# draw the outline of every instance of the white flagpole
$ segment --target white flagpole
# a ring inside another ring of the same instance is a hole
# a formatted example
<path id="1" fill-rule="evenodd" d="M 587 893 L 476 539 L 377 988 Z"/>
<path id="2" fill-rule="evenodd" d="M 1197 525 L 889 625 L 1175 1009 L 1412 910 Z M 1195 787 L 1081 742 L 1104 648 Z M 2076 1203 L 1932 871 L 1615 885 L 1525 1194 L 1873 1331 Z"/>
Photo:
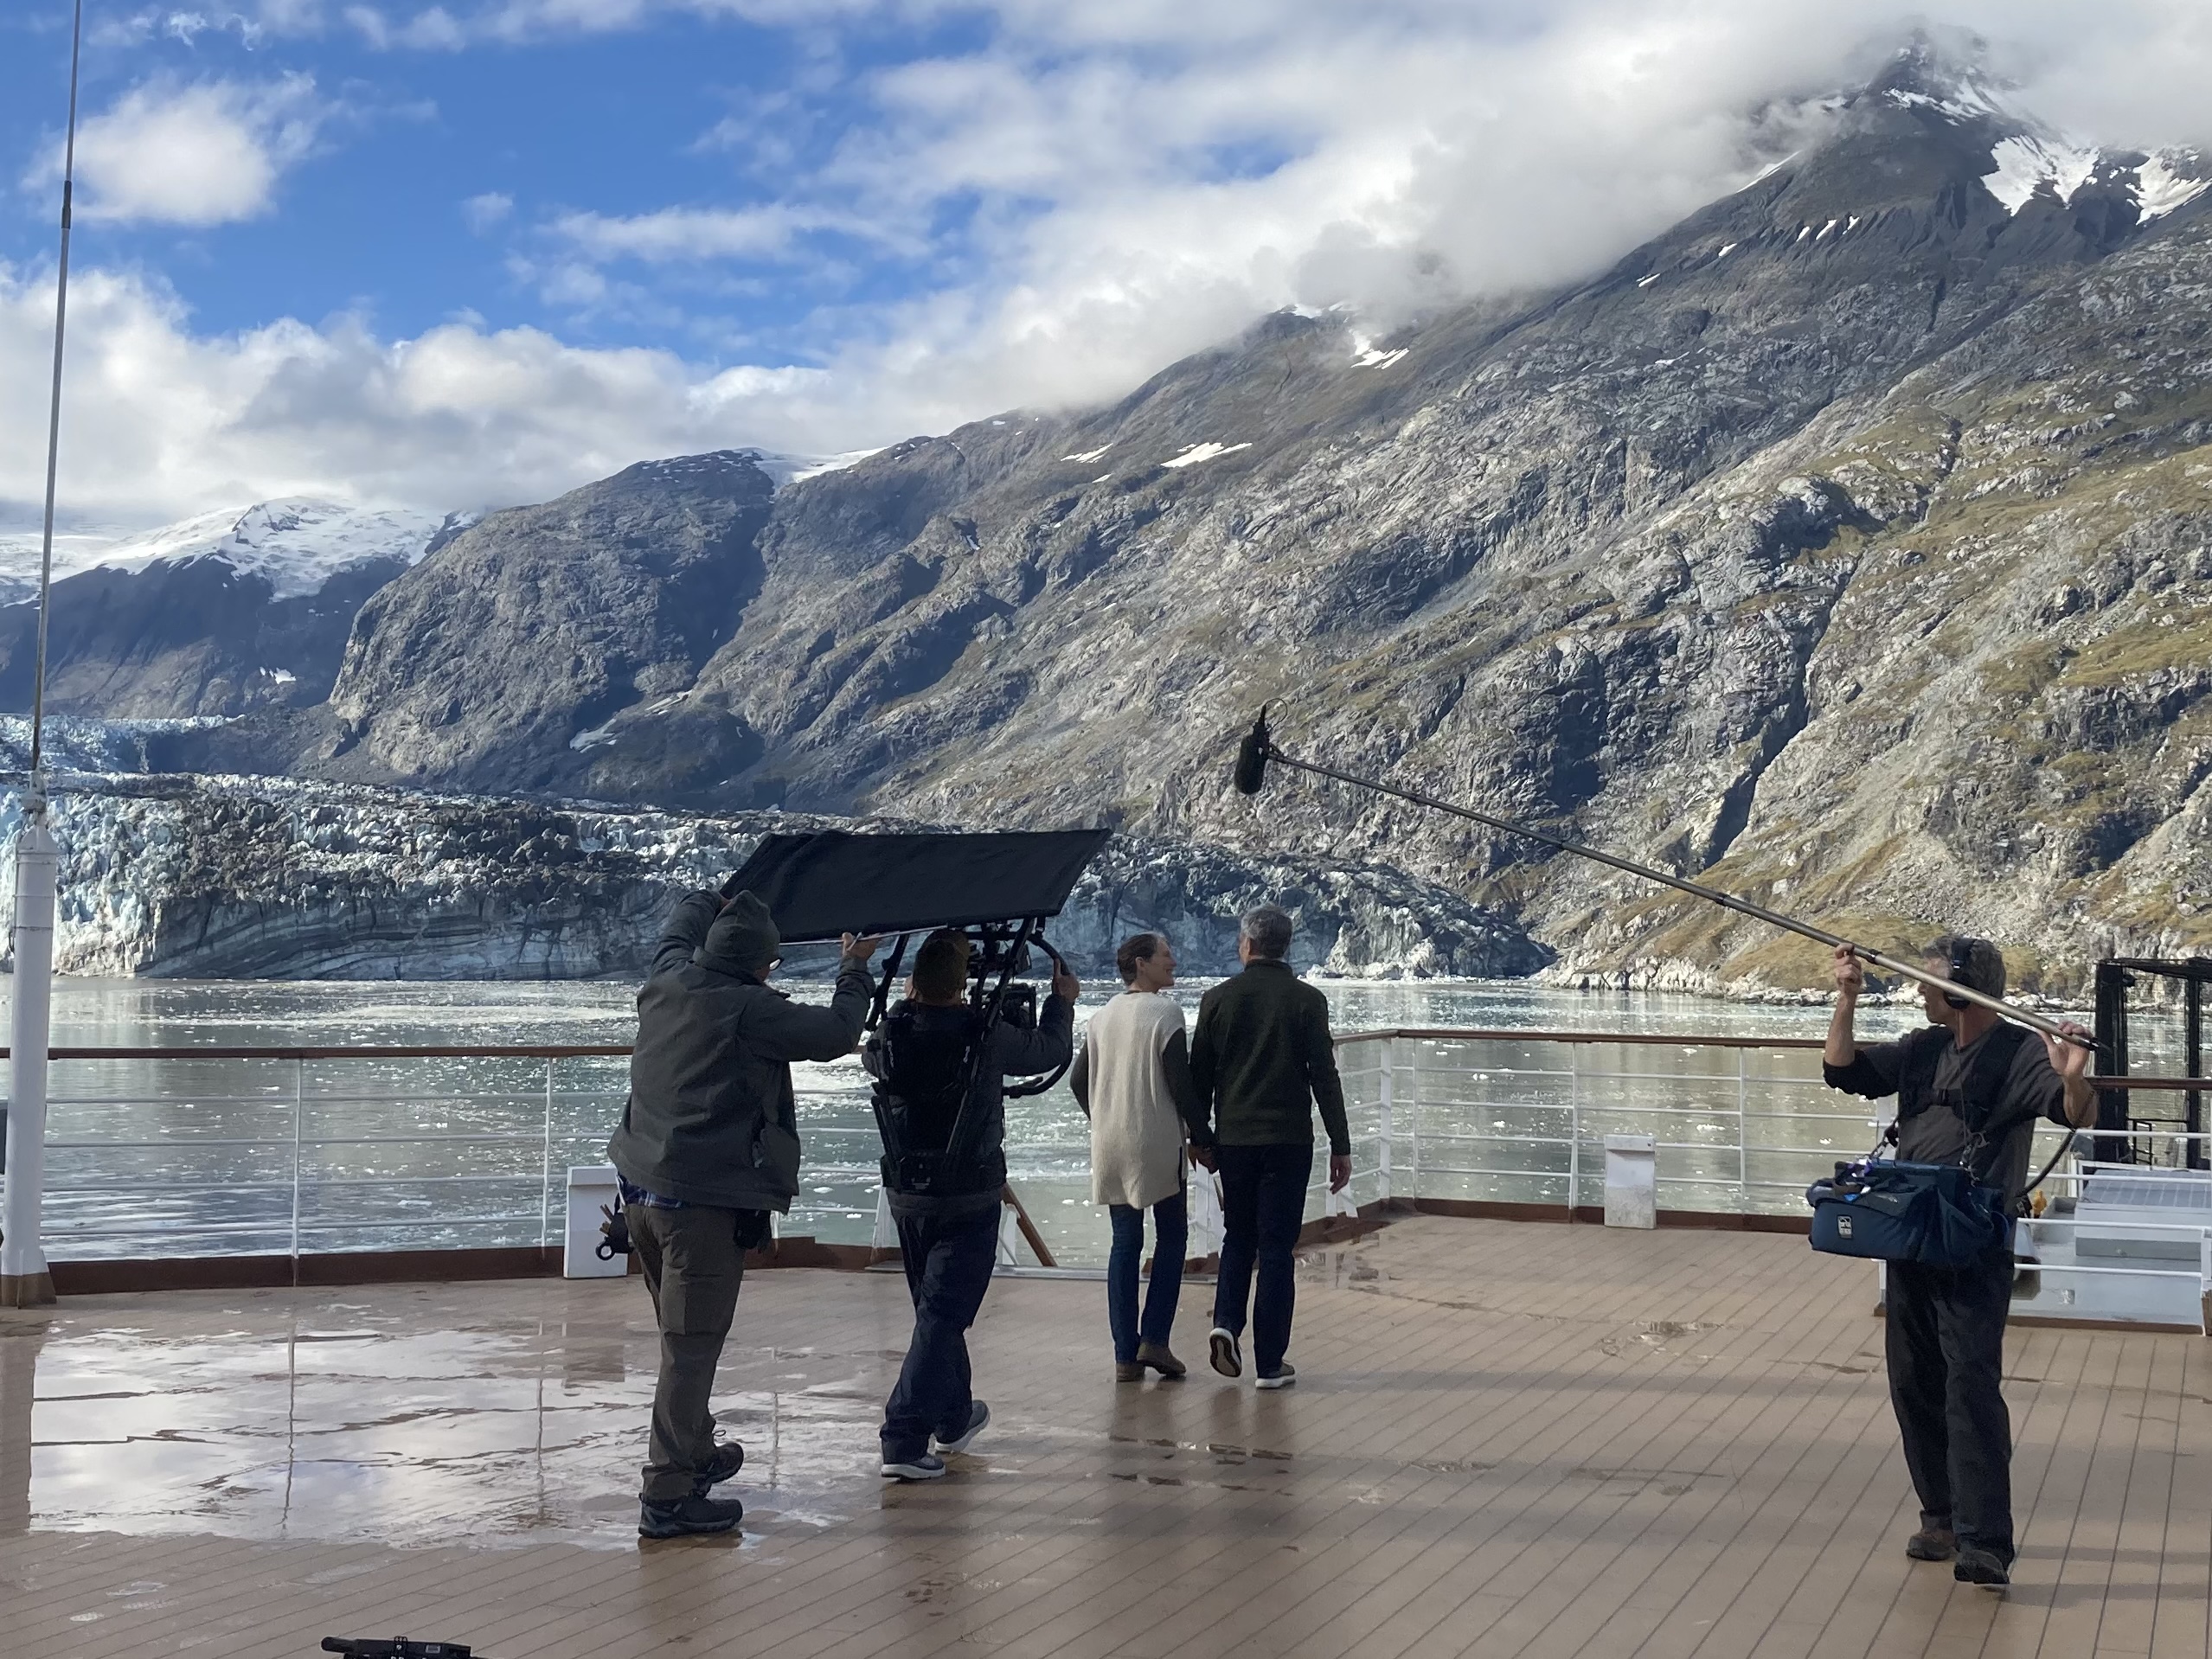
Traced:
<path id="1" fill-rule="evenodd" d="M 61 226 L 30 761 L 16 855 L 9 1106 L 6 1121 L 4 1181 L 0 1182 L 0 1307 L 52 1304 L 56 1296 L 42 1246 L 42 1202 L 57 849 L 49 830 L 42 745 L 44 678 L 46 671 L 74 183 L 74 153 L 81 40 L 82 0 L 74 0 Z"/>

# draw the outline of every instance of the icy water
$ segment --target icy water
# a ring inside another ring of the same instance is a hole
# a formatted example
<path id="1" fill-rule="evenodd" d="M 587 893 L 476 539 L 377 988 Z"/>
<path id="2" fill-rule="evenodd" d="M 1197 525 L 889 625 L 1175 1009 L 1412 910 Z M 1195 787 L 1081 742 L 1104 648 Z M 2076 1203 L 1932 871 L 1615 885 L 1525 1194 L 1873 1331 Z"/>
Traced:
<path id="1" fill-rule="evenodd" d="M 623 1102 L 624 1060 L 579 1060 L 56 1061 L 49 1131 L 49 1220 L 55 1259 L 523 1244 L 560 1239 L 565 1169 L 597 1162 Z M 549 983 L 107 981 L 67 978 L 56 983 L 55 1047 L 291 1047 L 619 1044 L 632 1036 L 632 985 L 610 982 Z M 1733 1003 L 1672 993 L 1574 993 L 1512 981 L 1379 984 L 1323 981 L 1338 1032 L 1385 1027 L 1818 1038 L 1824 1009 Z M 1761 1058 L 1754 1076 L 1789 1071 L 1799 1082 L 1746 1090 L 1714 1076 L 1725 1050 L 1582 1048 L 1639 1074 L 1613 1095 L 1680 1115 L 1682 1136 L 1734 1145 L 1736 1129 L 1701 1121 L 1718 1101 L 1776 1116 L 1772 1143 L 1843 1147 L 1865 1138 L 1856 1126 L 1791 1124 L 1788 1115 L 1841 1102 L 1804 1086 L 1811 1057 Z M 873 1230 L 877 1145 L 857 1061 L 797 1067 L 806 1155 L 805 1188 L 785 1231 L 858 1243 Z M 1010 1104 L 1010 1159 L 1016 1184 L 1054 1248 L 1072 1262 L 1103 1259 L 1104 1215 L 1089 1204 L 1087 1128 L 1063 1083 L 1039 1099 Z M 1563 1046 L 1518 1042 L 1480 1050 L 1491 1071 L 1437 1078 L 1422 1088 L 1423 1133 L 1478 1132 L 1486 1124 L 1542 1133 L 1541 1099 L 1556 1098 L 1568 1050 Z M 1375 1098 L 1374 1049 L 1347 1050 L 1347 1086 L 1356 1099 Z M 1474 1195 L 1557 1197 L 1524 1182 L 1469 1179 L 1458 1188 Z M 2171 1022 L 2145 1021 L 2138 1067 L 2159 1067 Z M 1907 1009 L 1875 1009 L 1862 1020 L 1867 1035 L 1889 1034 L 1918 1022 Z M 1365 1150 L 1356 1196 L 1372 1196 Z M 793 994 L 819 1001 L 827 988 L 801 983 Z M 1194 1012 L 1202 985 L 1177 992 Z M 1089 986 L 1086 1011 L 1112 988 Z M 1672 1116 L 1651 1124 L 1670 1139 Z"/>

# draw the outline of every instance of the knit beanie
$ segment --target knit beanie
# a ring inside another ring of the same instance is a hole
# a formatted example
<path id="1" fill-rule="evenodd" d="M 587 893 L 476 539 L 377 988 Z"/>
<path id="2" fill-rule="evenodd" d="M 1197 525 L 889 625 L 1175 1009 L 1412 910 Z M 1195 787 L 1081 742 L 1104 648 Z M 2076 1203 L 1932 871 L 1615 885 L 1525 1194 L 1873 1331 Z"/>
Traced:
<path id="1" fill-rule="evenodd" d="M 721 958 L 747 971 L 759 971 L 778 958 L 781 945 L 779 932 L 766 906 L 754 894 L 743 890 L 729 900 L 710 927 L 703 954 Z"/>

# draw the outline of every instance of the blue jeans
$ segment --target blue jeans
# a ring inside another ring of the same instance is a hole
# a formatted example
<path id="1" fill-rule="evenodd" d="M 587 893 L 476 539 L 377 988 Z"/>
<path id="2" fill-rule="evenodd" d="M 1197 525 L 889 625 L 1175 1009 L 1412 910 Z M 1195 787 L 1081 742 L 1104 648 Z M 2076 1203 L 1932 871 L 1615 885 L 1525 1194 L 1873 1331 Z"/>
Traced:
<path id="1" fill-rule="evenodd" d="M 1218 1167 L 1222 1189 L 1224 1236 L 1220 1255 L 1214 1319 L 1216 1327 L 1241 1336 L 1250 1297 L 1254 1362 L 1258 1375 L 1269 1375 L 1279 1367 L 1288 1348 L 1294 1308 L 1294 1254 L 1315 1156 L 1312 1142 L 1300 1143 L 1218 1147 Z M 1256 1297 L 1252 1294 L 1255 1262 L 1258 1279 Z"/>
<path id="2" fill-rule="evenodd" d="M 995 1265 L 1001 1209 L 997 1202 L 965 1216 L 899 1215 L 895 1219 L 906 1274 L 917 1318 L 900 1376 L 887 1405 L 881 1441 L 886 1461 L 902 1461 L 927 1452 L 932 1433 L 950 1440 L 965 1432 L 972 1408 L 971 1371 L 965 1336 L 978 1312 Z"/>
<path id="3" fill-rule="evenodd" d="M 1117 1362 L 1133 1363 L 1139 1342 L 1165 1347 L 1169 1342 L 1178 1301 L 1187 1250 L 1186 1191 L 1181 1188 L 1152 1206 L 1156 1247 L 1140 1324 L 1138 1287 L 1144 1234 L 1144 1211 L 1120 1203 L 1110 1206 L 1112 1240 L 1107 1271 L 1108 1316 Z"/>

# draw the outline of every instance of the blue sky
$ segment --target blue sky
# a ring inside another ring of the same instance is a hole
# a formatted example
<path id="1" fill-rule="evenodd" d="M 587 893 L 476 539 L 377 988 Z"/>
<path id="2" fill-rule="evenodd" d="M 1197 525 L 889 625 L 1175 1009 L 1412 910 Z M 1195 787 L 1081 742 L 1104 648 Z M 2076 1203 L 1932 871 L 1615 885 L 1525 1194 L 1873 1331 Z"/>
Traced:
<path id="1" fill-rule="evenodd" d="M 743 443 L 810 455 L 869 447 L 1005 409 L 1101 401 L 1277 305 L 1346 305 L 1373 331 L 1470 294 L 1534 291 L 1582 275 L 1733 184 L 1790 134 L 1793 99 L 1841 84 L 1923 8 L 1816 0 L 93 0 L 89 9 L 63 498 L 79 523 L 117 529 L 285 493 L 440 509 L 539 498 L 647 456 Z M 67 0 L 0 0 L 0 532 L 21 524 L 40 482 Z M 2098 137 L 2145 142 L 2203 137 L 2212 9 L 2196 0 L 1942 0 L 1942 16 L 1993 34 L 2038 107 Z"/>

